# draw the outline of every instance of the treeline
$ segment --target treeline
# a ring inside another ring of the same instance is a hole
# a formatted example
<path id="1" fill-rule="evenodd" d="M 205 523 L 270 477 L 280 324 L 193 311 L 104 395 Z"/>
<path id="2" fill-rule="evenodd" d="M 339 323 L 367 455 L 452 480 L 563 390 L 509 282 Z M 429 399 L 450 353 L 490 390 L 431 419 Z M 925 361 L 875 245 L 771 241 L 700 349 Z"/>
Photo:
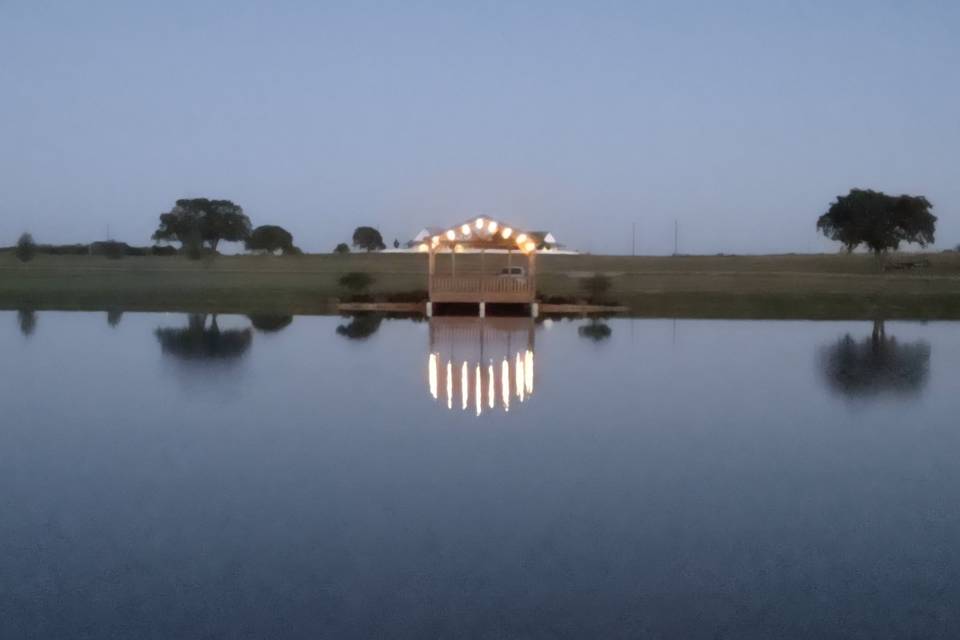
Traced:
<path id="1" fill-rule="evenodd" d="M 26 261 L 37 255 L 66 256 L 101 256 L 118 259 L 127 256 L 170 256 L 175 255 L 179 252 L 175 247 L 162 245 L 144 246 L 134 246 L 118 241 L 99 241 L 87 244 L 65 244 L 61 245 L 33 243 L 28 233 L 24 235 L 15 247 L 0 247 L 0 252 L 15 252 L 21 260 Z"/>

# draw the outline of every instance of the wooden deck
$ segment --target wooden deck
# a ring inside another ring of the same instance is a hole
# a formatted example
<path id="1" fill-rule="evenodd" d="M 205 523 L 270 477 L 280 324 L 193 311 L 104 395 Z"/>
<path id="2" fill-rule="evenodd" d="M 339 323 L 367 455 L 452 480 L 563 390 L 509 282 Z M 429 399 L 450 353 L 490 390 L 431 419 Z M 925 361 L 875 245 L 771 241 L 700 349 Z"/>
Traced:
<path id="1" fill-rule="evenodd" d="M 430 283 L 430 301 L 442 303 L 476 303 L 480 302 L 525 304 L 533 302 L 535 298 L 535 284 L 531 277 L 502 276 L 458 275 L 456 276 L 432 276 Z"/>

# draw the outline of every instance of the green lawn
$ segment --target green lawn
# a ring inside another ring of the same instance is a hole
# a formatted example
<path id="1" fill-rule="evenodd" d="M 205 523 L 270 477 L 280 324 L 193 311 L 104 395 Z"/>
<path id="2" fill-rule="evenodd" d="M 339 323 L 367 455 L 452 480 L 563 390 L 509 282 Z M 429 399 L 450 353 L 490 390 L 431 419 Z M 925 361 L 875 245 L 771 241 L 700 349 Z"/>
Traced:
<path id="1" fill-rule="evenodd" d="M 611 284 L 606 301 L 628 305 L 636 315 L 674 317 L 894 318 L 960 318 L 960 253 L 925 254 L 929 268 L 881 274 L 873 257 L 858 255 L 706 256 L 651 257 L 595 256 L 540 256 L 537 261 L 538 287 L 540 297 L 584 298 L 583 279 L 598 272 L 609 276 Z M 379 299 L 421 293 L 426 289 L 426 256 L 416 254 L 307 255 L 294 257 L 246 256 L 221 256 L 211 260 L 191 261 L 181 257 L 127 257 L 119 260 L 80 256 L 39 256 L 24 266 L 9 253 L 0 253 L 0 308 L 172 310 L 193 310 L 249 312 L 322 313 L 333 312 L 335 299 L 348 295 L 336 282 L 342 274 L 363 271 L 375 277 L 369 294 Z M 478 270 L 479 256 L 463 255 L 456 258 L 458 273 Z M 489 271 L 506 263 L 503 256 L 486 256 L 485 266 Z M 440 270 L 450 269 L 449 256 L 438 261 Z M 906 255 L 891 260 L 914 259 Z M 524 259 L 514 256 L 514 265 Z"/>

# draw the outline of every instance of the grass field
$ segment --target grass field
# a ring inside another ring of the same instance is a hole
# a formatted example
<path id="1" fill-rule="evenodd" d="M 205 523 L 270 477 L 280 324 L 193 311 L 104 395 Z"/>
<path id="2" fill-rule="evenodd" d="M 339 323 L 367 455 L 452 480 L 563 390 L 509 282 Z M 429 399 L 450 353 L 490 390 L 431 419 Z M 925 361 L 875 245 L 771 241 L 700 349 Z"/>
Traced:
<path id="1" fill-rule="evenodd" d="M 603 272 L 612 282 L 605 301 L 627 305 L 634 315 L 666 317 L 847 318 L 960 318 L 960 254 L 956 253 L 924 254 L 930 266 L 917 270 L 880 273 L 873 257 L 858 255 L 696 256 L 656 257 L 595 256 L 539 256 L 537 263 L 540 297 L 585 298 L 584 278 Z M 375 278 L 368 293 L 378 299 L 423 294 L 426 288 L 426 257 L 416 254 L 307 255 L 292 257 L 250 256 L 221 256 L 211 260 L 191 261 L 181 257 L 127 257 L 119 260 L 82 256 L 37 256 L 31 263 L 21 264 L 9 253 L 0 253 L 0 308 L 84 310 L 106 309 L 241 312 L 323 313 L 334 312 L 336 300 L 348 294 L 337 284 L 341 274 L 366 271 Z M 458 273 L 478 270 L 479 256 L 457 256 Z M 488 271 L 506 262 L 502 256 L 486 256 Z M 440 270 L 449 269 L 448 257 L 440 261 Z M 911 260 L 911 256 L 892 256 L 890 260 Z"/>

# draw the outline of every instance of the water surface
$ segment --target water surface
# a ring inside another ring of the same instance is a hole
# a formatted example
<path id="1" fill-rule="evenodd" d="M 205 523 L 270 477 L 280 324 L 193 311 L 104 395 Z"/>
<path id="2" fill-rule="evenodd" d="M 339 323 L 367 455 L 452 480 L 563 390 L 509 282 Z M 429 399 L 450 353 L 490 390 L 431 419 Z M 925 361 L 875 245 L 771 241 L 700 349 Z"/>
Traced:
<path id="1" fill-rule="evenodd" d="M 0 312 L 0 638 L 346 638 L 355 637 L 586 638 L 954 637 L 960 621 L 960 428 L 960 323 L 785 322 L 637 320 L 530 322 L 526 319 L 417 322 L 374 318 L 199 316 L 179 314 L 62 313 Z"/>

